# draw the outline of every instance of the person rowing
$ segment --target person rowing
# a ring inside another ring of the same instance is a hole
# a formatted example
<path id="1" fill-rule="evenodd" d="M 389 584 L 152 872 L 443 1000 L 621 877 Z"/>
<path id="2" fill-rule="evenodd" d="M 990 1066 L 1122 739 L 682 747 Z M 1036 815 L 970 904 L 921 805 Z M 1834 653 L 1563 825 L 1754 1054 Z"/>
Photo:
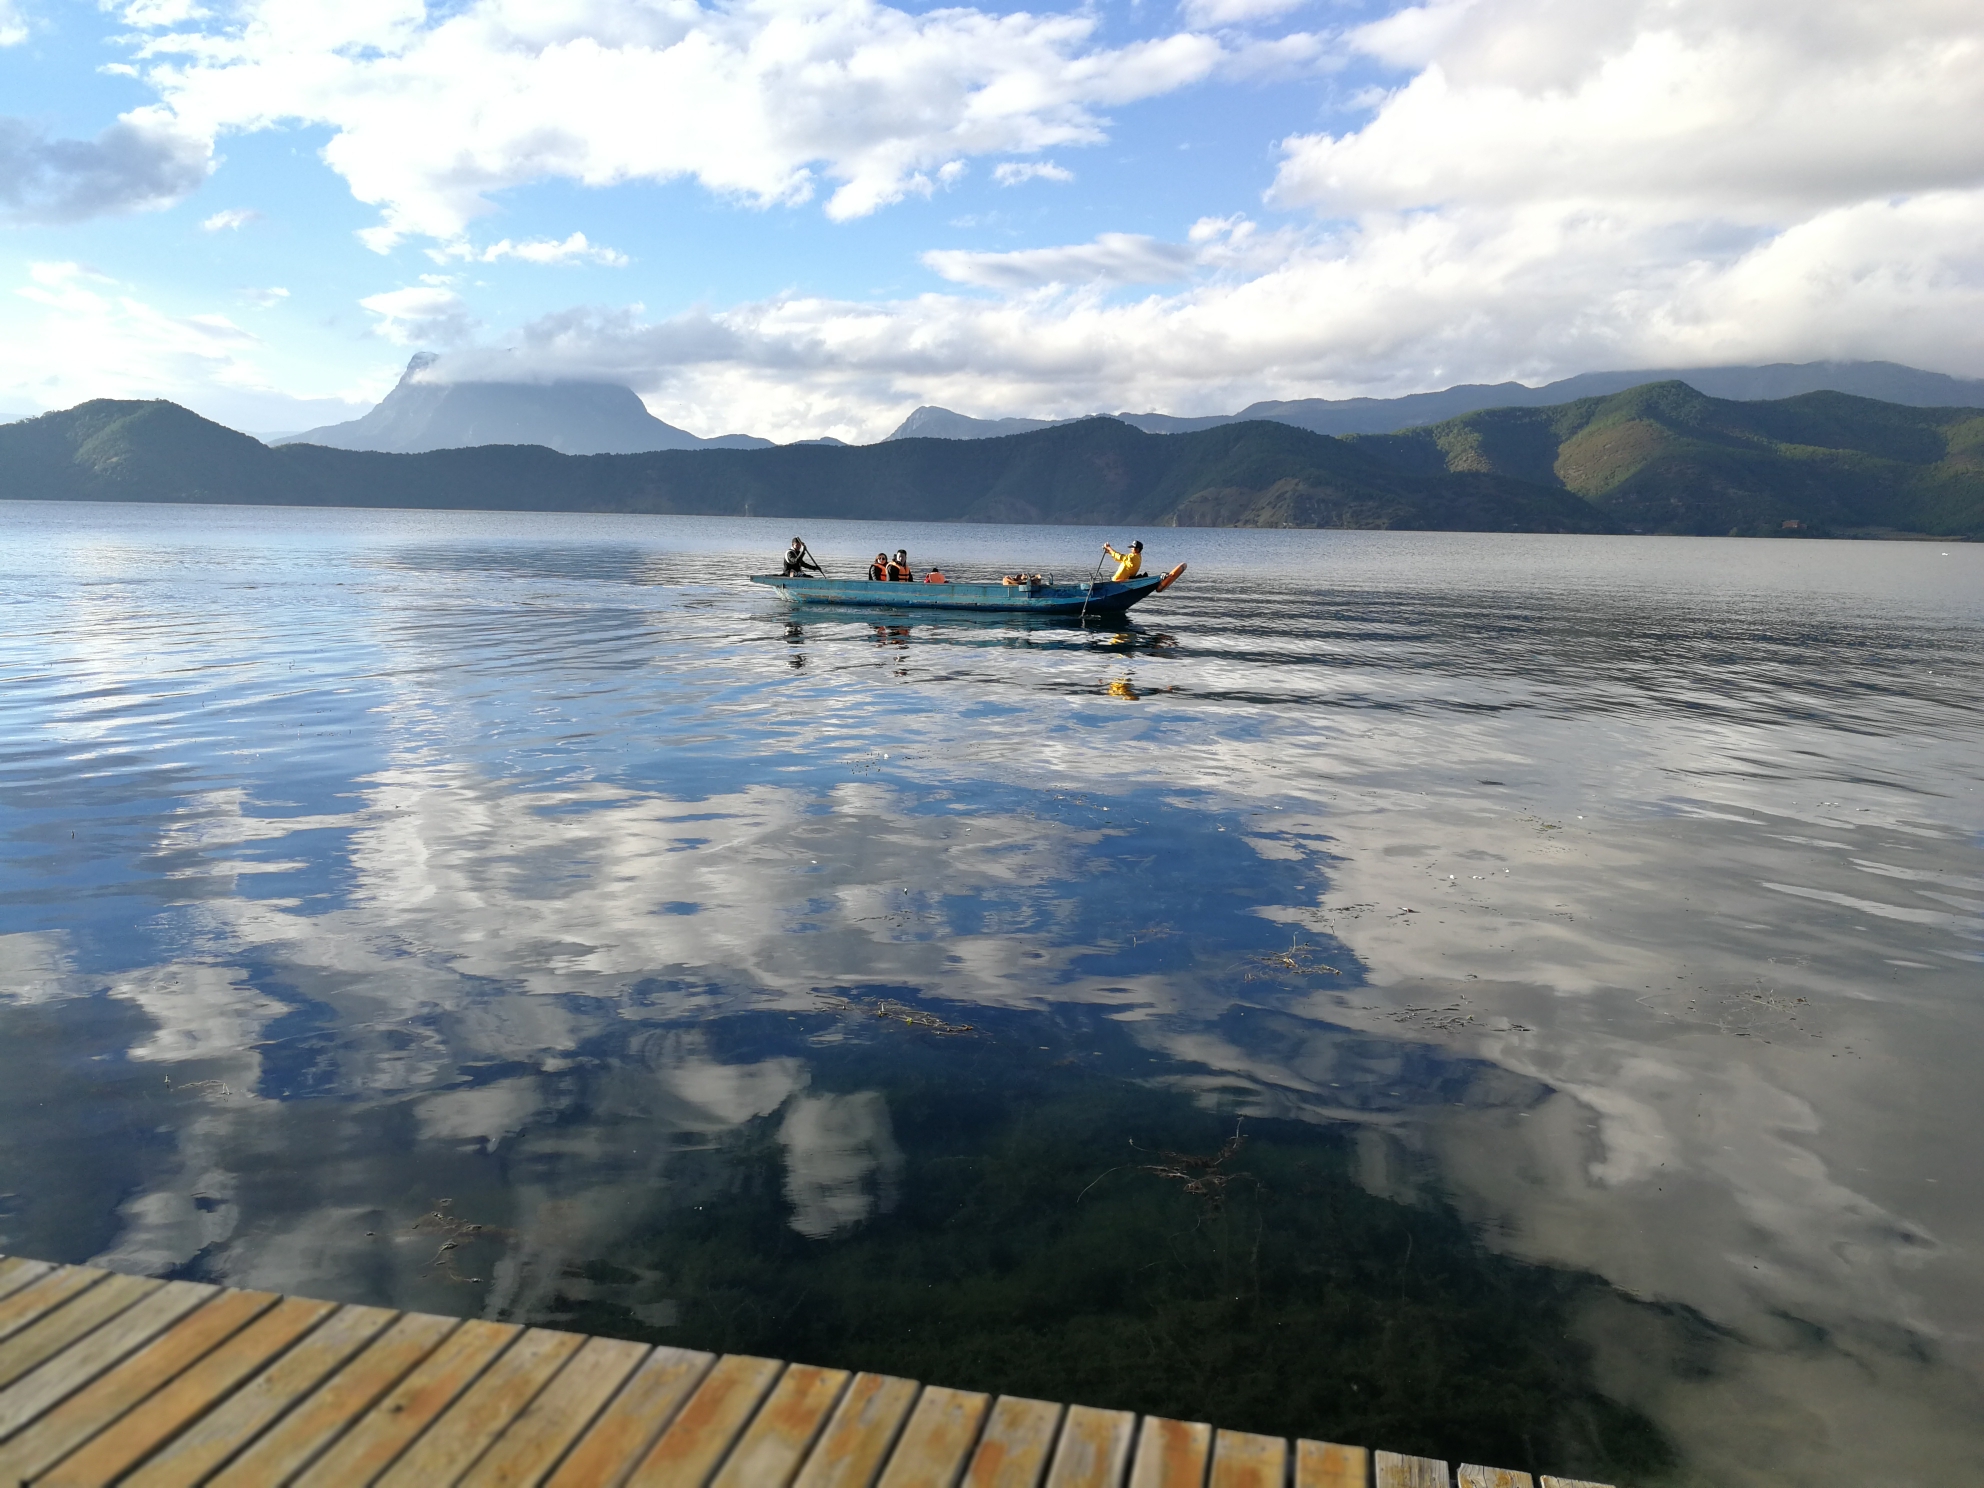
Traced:
<path id="1" fill-rule="evenodd" d="M 808 570 L 816 574 L 823 574 L 823 569 L 813 558 L 802 537 L 794 536 L 783 560 L 782 577 L 801 577 Z"/>
<path id="2" fill-rule="evenodd" d="M 1119 552 L 1106 542 L 1102 545 L 1105 556 L 1117 560 L 1118 565 L 1111 582 L 1124 582 L 1137 577 L 1141 571 L 1143 545 L 1141 540 L 1134 540 L 1127 552 Z"/>

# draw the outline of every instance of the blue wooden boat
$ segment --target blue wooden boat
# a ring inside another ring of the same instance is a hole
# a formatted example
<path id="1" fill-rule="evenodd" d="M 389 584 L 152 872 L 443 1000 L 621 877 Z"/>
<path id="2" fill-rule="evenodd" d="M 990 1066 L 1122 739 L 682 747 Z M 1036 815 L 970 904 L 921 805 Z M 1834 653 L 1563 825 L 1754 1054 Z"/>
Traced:
<path id="1" fill-rule="evenodd" d="M 846 606 L 870 610 L 882 609 L 1010 612 L 1071 617 L 1116 615 L 1169 586 L 1186 568 L 1182 563 L 1164 575 L 1146 575 L 1120 583 L 1111 581 L 1064 584 L 1045 582 L 1020 584 L 957 582 L 936 583 L 752 575 L 750 581 L 780 589 L 793 604 Z"/>

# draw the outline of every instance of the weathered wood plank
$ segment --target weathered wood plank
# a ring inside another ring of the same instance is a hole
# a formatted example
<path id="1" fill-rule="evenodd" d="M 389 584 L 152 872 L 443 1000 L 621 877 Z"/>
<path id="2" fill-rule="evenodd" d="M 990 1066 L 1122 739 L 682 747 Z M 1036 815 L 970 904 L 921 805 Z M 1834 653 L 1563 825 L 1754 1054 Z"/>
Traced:
<path id="1" fill-rule="evenodd" d="M 1128 1466 L 1137 1422 L 1135 1413 L 1072 1405 L 1067 1412 L 1047 1478 L 1047 1488 L 1121 1488 Z"/>
<path id="2" fill-rule="evenodd" d="M 334 1312 L 335 1304 L 285 1297 L 274 1306 L 186 1368 L 174 1374 L 153 1393 L 46 1472 L 39 1482 L 50 1488 L 91 1488 L 117 1481 L 259 1370 Z"/>
<path id="3" fill-rule="evenodd" d="M 1545 1475 L 1540 1480 L 1541 1488 L 1610 1488 L 1610 1485 L 1594 1483 L 1583 1480 L 1576 1480 Z"/>
<path id="4" fill-rule="evenodd" d="M 0 1342 L 0 1389 L 9 1385 L 122 1311 L 161 1287 L 163 1282 L 147 1278 L 113 1275 Z"/>
<path id="5" fill-rule="evenodd" d="M 1054 1445 L 1063 1410 L 1060 1404 L 1004 1395 L 995 1403 L 963 1479 L 968 1488 L 1036 1488 Z"/>
<path id="6" fill-rule="evenodd" d="M 460 1324 L 294 1481 L 309 1488 L 341 1488 L 371 1482 L 523 1333 L 522 1327 L 473 1319 Z"/>
<path id="7" fill-rule="evenodd" d="M 202 1284 L 179 1282 L 164 1284 L 0 1393 L 0 1439 L 7 1439 L 176 1323 L 187 1313 L 217 1295 L 219 1289 Z"/>
<path id="8" fill-rule="evenodd" d="M 720 1357 L 669 1426 L 653 1444 L 627 1481 L 629 1488 L 701 1488 L 723 1458 L 785 1366 L 780 1361 L 738 1355 Z"/>
<path id="9" fill-rule="evenodd" d="M 788 1367 L 730 1453 L 713 1481 L 712 1488 L 783 1488 L 791 1482 L 850 1380 L 850 1372 L 794 1363 Z"/>
<path id="10" fill-rule="evenodd" d="M 1457 1469 L 1457 1488 L 1533 1488 L 1531 1476 L 1526 1473 L 1465 1463 Z"/>
<path id="11" fill-rule="evenodd" d="M 1445 1461 L 1403 1455 L 1380 1450 L 1375 1455 L 1375 1474 L 1377 1488 L 1448 1488 L 1449 1478 Z"/>
<path id="12" fill-rule="evenodd" d="M 715 1355 L 660 1346 L 652 1351 L 635 1376 L 621 1389 L 548 1480 L 545 1488 L 618 1488 L 634 1465 L 672 1420 L 715 1361 Z"/>
<path id="13" fill-rule="evenodd" d="M 168 1329 L 25 1427 L 0 1449 L 0 1483 L 35 1478 L 188 1369 L 281 1300 L 273 1293 L 224 1290 L 194 1307 Z M 18 1391 L 34 1383 L 43 1370 L 16 1385 Z M 67 1364 L 62 1357 L 51 1364 Z"/>
<path id="14" fill-rule="evenodd" d="M 433 1352 L 457 1326 L 457 1320 L 421 1314 L 405 1314 L 210 1481 L 209 1488 L 268 1488 L 289 1482 L 359 1416 Z"/>
<path id="15" fill-rule="evenodd" d="M 306 1337 L 243 1384 L 124 1480 L 125 1488 L 188 1488 L 204 1482 L 215 1470 L 380 1333 L 398 1316 L 388 1308 L 345 1307 L 337 1309 Z"/>
<path id="16" fill-rule="evenodd" d="M 511 1488 L 536 1484 L 584 1431 L 650 1352 L 648 1345 L 619 1340 L 590 1337 L 521 1414 L 517 1415 L 461 1482 L 462 1488 Z"/>
<path id="17" fill-rule="evenodd" d="M 1288 1444 L 1284 1438 L 1226 1430 L 1216 1432 L 1210 1479 L 1211 1488 L 1283 1488 L 1288 1474 Z"/>
<path id="18" fill-rule="evenodd" d="M 1366 1488 L 1369 1481 L 1369 1455 L 1365 1448 L 1304 1439 L 1296 1442 L 1295 1488 Z"/>
<path id="19" fill-rule="evenodd" d="M 954 1488 L 976 1441 L 991 1401 L 987 1394 L 930 1386 L 923 1390 L 876 1488 Z"/>
<path id="20" fill-rule="evenodd" d="M 0 1257 L 0 1298 L 7 1296 L 57 1269 L 52 1263 L 17 1257 Z"/>
<path id="21" fill-rule="evenodd" d="M 82 1267 L 62 1267 L 54 1269 L 0 1301 L 0 1340 L 6 1339 L 82 1292 L 104 1281 L 109 1273 Z"/>
<path id="22" fill-rule="evenodd" d="M 816 1446 L 808 1456 L 795 1482 L 795 1488 L 870 1488 L 919 1392 L 916 1382 L 889 1376 L 864 1373 L 855 1376 Z"/>
<path id="23" fill-rule="evenodd" d="M 1130 1477 L 1130 1488 L 1203 1488 L 1211 1455 L 1213 1432 L 1209 1424 L 1146 1416 L 1142 1421 Z"/>
<path id="24" fill-rule="evenodd" d="M 479 1459 L 506 1427 L 527 1407 L 586 1342 L 584 1335 L 539 1328 L 526 1329 L 377 1481 L 379 1488 L 429 1488 L 438 1483 L 452 1484 Z"/>

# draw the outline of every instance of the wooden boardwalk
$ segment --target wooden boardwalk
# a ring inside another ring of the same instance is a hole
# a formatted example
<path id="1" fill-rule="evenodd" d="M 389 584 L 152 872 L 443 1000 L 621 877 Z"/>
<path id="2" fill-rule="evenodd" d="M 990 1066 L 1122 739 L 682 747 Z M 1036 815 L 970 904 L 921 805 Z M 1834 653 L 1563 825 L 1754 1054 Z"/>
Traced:
<path id="1" fill-rule="evenodd" d="M 1536 1488 L 1527 1474 L 1404 1456 L 1306 1440 L 1296 1442 L 1123 1412 L 921 1385 L 904 1379 L 744 1356 L 722 1356 L 543 1329 L 336 1304 L 0 1256 L 0 1485 L 270 1488 L 274 1485 L 525 1488 L 1141 1488 Z M 1601 1488 L 1543 1476 L 1540 1488 Z"/>

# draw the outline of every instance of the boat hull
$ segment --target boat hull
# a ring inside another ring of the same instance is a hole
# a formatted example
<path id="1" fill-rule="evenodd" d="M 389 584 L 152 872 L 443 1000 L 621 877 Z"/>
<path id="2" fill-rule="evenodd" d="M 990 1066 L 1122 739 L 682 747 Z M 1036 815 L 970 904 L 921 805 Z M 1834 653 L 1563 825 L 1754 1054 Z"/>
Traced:
<path id="1" fill-rule="evenodd" d="M 753 575 L 750 580 L 782 591 L 794 604 L 844 606 L 864 609 L 957 610 L 1067 616 L 1119 614 L 1157 591 L 1163 576 L 1149 575 L 1121 583 L 1010 585 L 998 583 L 949 583 L 939 584 Z"/>

